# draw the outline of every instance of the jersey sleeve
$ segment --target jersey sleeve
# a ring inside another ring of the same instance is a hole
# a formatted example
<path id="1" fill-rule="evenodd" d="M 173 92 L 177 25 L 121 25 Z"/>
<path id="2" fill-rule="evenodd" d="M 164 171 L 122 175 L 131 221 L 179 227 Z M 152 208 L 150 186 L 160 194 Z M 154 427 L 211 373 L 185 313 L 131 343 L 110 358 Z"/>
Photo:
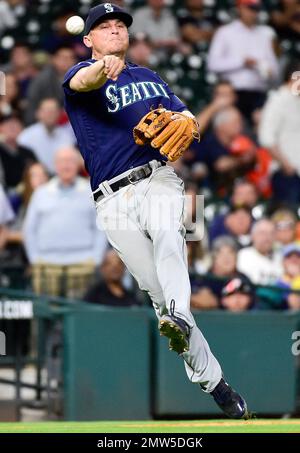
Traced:
<path id="1" fill-rule="evenodd" d="M 170 110 L 178 112 L 184 111 L 185 110 L 189 110 L 185 104 L 177 97 L 169 87 L 170 86 L 166 85 L 166 89 L 168 94 L 170 97 L 170 104 L 171 102 Z"/>
<path id="2" fill-rule="evenodd" d="M 170 104 L 169 109 L 173 111 L 181 112 L 185 110 L 189 110 L 185 104 L 178 98 L 170 88 L 168 84 L 156 73 L 155 73 L 160 82 L 162 83 L 164 88 L 168 95 L 170 100 Z"/>
<path id="3" fill-rule="evenodd" d="M 79 93 L 76 91 L 71 89 L 69 84 L 74 75 L 82 68 L 90 66 L 93 62 L 86 61 L 82 61 L 71 68 L 68 71 L 65 75 L 62 85 L 65 93 L 67 95 L 73 95 Z"/>

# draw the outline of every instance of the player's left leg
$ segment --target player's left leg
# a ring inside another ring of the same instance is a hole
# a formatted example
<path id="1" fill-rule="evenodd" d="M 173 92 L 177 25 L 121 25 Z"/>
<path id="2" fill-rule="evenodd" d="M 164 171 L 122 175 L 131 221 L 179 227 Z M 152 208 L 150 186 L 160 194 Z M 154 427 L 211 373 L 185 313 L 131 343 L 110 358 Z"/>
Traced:
<path id="1" fill-rule="evenodd" d="M 187 373 L 192 382 L 206 383 L 206 391 L 212 391 L 220 381 L 222 374 L 221 368 L 217 360 L 211 352 L 207 342 L 198 328 L 190 311 L 190 303 L 191 291 L 189 275 L 187 265 L 187 253 L 185 239 L 185 229 L 183 224 L 184 206 L 184 191 L 182 179 L 178 178 L 173 169 L 169 167 L 161 167 L 155 170 L 149 181 L 147 189 L 143 191 L 139 208 L 141 226 L 152 238 L 154 258 L 158 279 L 163 292 L 169 314 L 172 318 L 167 316 L 165 324 L 161 325 L 161 333 L 170 338 L 170 346 L 179 353 L 183 353 L 183 357 L 192 373 Z M 172 319 L 176 319 L 176 323 L 172 323 Z M 188 351 L 184 352 L 186 344 Z"/>
<path id="2" fill-rule="evenodd" d="M 184 216 L 184 188 L 181 180 L 170 167 L 157 168 L 152 175 L 140 206 L 140 222 L 143 229 L 147 231 L 153 242 L 154 257 L 158 279 L 164 295 L 168 312 L 160 321 L 160 332 L 170 339 L 170 347 L 183 356 L 187 374 L 190 380 L 201 385 L 202 390 L 213 395 L 216 402 L 227 415 L 233 418 L 247 417 L 247 409 L 245 401 L 224 382 L 220 365 L 211 351 L 207 342 L 200 330 L 197 326 L 190 310 L 190 302 L 191 290 L 187 262 L 187 253 L 185 239 Z"/>

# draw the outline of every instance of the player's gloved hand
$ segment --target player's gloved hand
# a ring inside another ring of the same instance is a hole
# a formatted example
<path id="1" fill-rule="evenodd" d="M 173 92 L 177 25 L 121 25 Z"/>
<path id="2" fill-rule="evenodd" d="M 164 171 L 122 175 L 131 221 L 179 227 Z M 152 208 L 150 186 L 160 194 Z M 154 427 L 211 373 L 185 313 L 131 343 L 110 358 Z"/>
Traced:
<path id="1" fill-rule="evenodd" d="M 119 75 L 122 71 L 124 68 L 124 61 L 118 57 L 114 55 L 107 55 L 103 57 L 104 69 L 104 73 L 107 78 L 116 81 Z"/>
<path id="2" fill-rule="evenodd" d="M 169 161 L 175 161 L 187 150 L 194 139 L 200 140 L 199 128 L 196 120 L 182 113 L 178 112 L 169 111 L 163 108 L 157 108 L 159 109 L 152 110 L 142 118 L 138 124 L 134 127 L 133 132 L 135 142 L 139 145 L 149 144 L 154 148 L 158 148 L 161 154 L 167 156 Z"/>

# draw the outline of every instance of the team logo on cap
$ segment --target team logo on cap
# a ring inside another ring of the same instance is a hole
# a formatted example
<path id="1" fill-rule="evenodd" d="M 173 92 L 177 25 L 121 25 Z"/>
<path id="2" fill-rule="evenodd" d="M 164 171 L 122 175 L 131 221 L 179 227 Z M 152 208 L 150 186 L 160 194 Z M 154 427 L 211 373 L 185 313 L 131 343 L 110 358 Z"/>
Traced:
<path id="1" fill-rule="evenodd" d="M 111 3 L 105 3 L 104 6 L 106 13 L 109 13 L 114 11 L 114 9 Z"/>

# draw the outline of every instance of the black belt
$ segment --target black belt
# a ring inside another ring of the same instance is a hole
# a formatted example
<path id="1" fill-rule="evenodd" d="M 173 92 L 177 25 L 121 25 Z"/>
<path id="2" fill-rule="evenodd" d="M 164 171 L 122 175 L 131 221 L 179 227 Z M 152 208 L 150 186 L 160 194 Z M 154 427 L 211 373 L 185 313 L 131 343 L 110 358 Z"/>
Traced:
<path id="1" fill-rule="evenodd" d="M 112 191 L 115 192 L 119 190 L 121 188 L 129 184 L 132 184 L 141 180 L 147 178 L 151 175 L 153 170 L 151 166 L 147 164 L 141 168 L 137 170 L 134 170 L 129 174 L 123 178 L 109 185 Z M 100 196 L 104 193 L 100 190 L 93 194 L 93 197 L 96 202 Z M 166 161 L 159 161 L 161 162 L 161 166 L 165 166 L 166 165 Z"/>

